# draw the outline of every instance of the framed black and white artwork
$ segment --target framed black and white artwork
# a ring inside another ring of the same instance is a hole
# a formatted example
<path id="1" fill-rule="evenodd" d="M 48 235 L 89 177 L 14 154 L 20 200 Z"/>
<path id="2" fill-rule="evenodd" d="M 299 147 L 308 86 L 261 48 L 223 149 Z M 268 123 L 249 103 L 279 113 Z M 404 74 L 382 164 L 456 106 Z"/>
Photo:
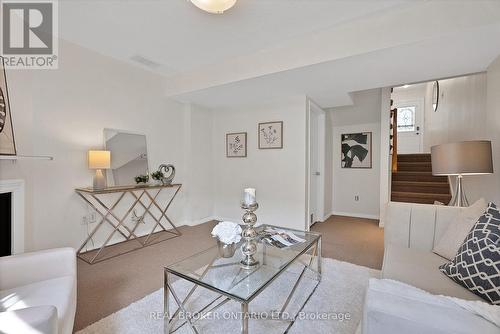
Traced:
<path id="1" fill-rule="evenodd" d="M 3 59 L 4 58 L 0 57 L 0 123 L 0 155 L 16 155 L 16 150 L 14 138 L 14 133 L 12 124 L 12 120 L 7 84 L 5 70 L 3 63 Z"/>
<path id="2" fill-rule="evenodd" d="M 230 158 L 245 157 L 247 156 L 247 132 L 241 132 L 239 133 L 230 133 L 226 134 L 226 157 Z"/>
<path id="3" fill-rule="evenodd" d="M 276 121 L 274 122 L 267 122 L 258 124 L 258 143 L 259 149 L 283 149 L 283 121 Z"/>
<path id="4" fill-rule="evenodd" d="M 372 168 L 372 132 L 363 132 L 359 133 L 341 134 L 341 168 Z"/>

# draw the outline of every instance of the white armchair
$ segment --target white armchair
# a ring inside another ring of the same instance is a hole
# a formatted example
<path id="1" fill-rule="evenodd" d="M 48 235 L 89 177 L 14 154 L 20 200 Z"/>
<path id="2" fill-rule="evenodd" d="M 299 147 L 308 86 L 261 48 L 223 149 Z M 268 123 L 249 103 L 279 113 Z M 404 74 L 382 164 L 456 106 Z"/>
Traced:
<path id="1" fill-rule="evenodd" d="M 12 334 L 31 333 L 68 334 L 72 333 L 76 306 L 76 259 L 75 250 L 71 248 L 60 248 L 4 257 L 0 258 L 0 333 Z"/>

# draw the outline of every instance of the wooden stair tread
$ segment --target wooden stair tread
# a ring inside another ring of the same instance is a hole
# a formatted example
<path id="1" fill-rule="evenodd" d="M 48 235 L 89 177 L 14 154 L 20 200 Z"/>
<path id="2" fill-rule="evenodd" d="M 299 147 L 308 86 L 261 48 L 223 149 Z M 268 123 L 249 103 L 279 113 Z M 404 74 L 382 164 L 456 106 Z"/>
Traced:
<path id="1" fill-rule="evenodd" d="M 393 181 L 392 186 L 393 191 L 400 192 L 417 192 L 415 193 L 424 192 L 426 193 L 434 191 L 438 193 L 449 193 L 449 185 L 441 183 L 421 184 L 420 185 L 418 181 L 414 184 L 400 183 L 394 183 Z"/>
<path id="2" fill-rule="evenodd" d="M 399 198 L 391 198 L 391 201 L 394 202 L 410 203 L 423 204 L 428 204 L 432 205 L 436 203 L 437 202 L 443 203 L 445 205 L 450 202 L 451 198 L 449 199 L 434 199 L 436 200 L 430 199 L 425 199 L 419 198 L 419 199 Z"/>
<path id="3" fill-rule="evenodd" d="M 398 162 L 398 170 L 402 167 L 420 167 L 424 168 L 427 167 L 432 167 L 432 164 L 427 162 Z"/>
<path id="4" fill-rule="evenodd" d="M 407 171 L 424 172 L 428 172 L 432 173 L 432 166 L 429 164 L 425 165 L 405 164 L 398 164 L 398 171 Z"/>
<path id="5" fill-rule="evenodd" d="M 398 154 L 398 162 L 412 162 L 410 161 L 417 162 L 430 162 L 431 160 L 431 155 L 429 154 Z"/>
<path id="6" fill-rule="evenodd" d="M 402 174 L 413 174 L 424 175 L 422 174 L 432 175 L 432 171 L 403 171 L 397 170 L 399 171 L 393 172 L 393 175 Z"/>
<path id="7" fill-rule="evenodd" d="M 447 177 L 445 176 L 435 176 L 430 172 L 413 172 L 407 171 L 409 172 L 400 172 L 392 174 L 393 180 L 400 180 L 413 181 L 417 182 L 418 181 L 422 181 L 427 180 L 424 182 L 447 182 Z"/>
<path id="8" fill-rule="evenodd" d="M 432 164 L 431 161 L 398 161 L 398 164 L 403 164 L 420 165 L 430 165 Z"/>
<path id="9" fill-rule="evenodd" d="M 416 181 L 415 181 L 395 180 L 391 182 L 393 183 L 392 184 L 400 185 L 419 186 L 427 186 L 431 187 L 433 186 L 442 187 L 446 187 L 450 188 L 448 182 L 442 181 L 435 181 L 437 182 L 427 181 L 422 182 Z"/>
<path id="10" fill-rule="evenodd" d="M 392 195 L 397 197 L 424 198 L 432 198 L 439 197 L 446 198 L 452 196 L 448 194 L 441 194 L 425 193 L 405 192 L 399 192 L 395 191 L 397 192 L 392 192 Z"/>

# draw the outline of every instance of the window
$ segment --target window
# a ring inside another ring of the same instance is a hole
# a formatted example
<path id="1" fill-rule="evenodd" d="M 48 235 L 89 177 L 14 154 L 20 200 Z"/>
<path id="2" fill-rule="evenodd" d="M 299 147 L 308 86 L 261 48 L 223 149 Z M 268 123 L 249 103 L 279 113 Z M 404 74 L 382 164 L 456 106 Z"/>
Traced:
<path id="1" fill-rule="evenodd" d="M 407 107 L 403 107 L 397 108 L 397 132 L 408 132 L 415 131 L 415 120 L 416 106 L 405 106 Z"/>

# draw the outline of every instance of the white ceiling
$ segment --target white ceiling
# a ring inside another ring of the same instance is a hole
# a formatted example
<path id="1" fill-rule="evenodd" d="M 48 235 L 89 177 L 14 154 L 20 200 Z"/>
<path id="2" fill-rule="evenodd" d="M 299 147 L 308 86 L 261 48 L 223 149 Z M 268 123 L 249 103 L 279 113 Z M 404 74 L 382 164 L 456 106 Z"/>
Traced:
<path id="1" fill-rule="evenodd" d="M 349 92 L 367 89 L 416 82 L 483 71 L 500 52 L 500 0 L 465 1 L 461 0 L 438 1 L 402 0 L 387 1 L 359 0 L 239 0 L 234 8 L 222 15 L 214 15 L 200 11 L 187 0 L 118 0 L 95 1 L 72 0 L 60 2 L 60 34 L 62 38 L 109 56 L 140 66 L 129 58 L 139 55 L 162 65 L 152 70 L 166 77 L 166 96 L 214 108 L 221 108 L 294 94 L 307 95 L 324 107 L 351 104 Z"/>
<path id="2" fill-rule="evenodd" d="M 310 0 L 239 0 L 234 7 L 222 15 L 216 15 L 203 12 L 186 0 L 103 0 L 68 0 L 60 2 L 60 37 L 112 57 L 128 61 L 135 55 L 140 55 L 162 65 L 155 70 L 164 75 L 168 76 L 237 57 L 257 52 L 285 41 L 381 10 L 407 3 L 412 0 L 358 0 L 354 1 Z"/>
<path id="3" fill-rule="evenodd" d="M 333 61 L 267 75 L 187 93 L 176 96 L 179 100 L 217 108 L 226 108 L 241 104 L 248 104 L 254 101 L 275 99 L 293 94 L 300 95 L 307 95 L 324 108 L 348 105 L 352 103 L 350 92 L 382 87 L 396 86 L 405 83 L 420 82 L 485 71 L 487 66 L 500 54 L 500 24 L 493 29 L 489 28 L 447 37 L 446 42 L 439 38 L 428 40 L 420 43 L 390 48 Z"/>
<path id="4" fill-rule="evenodd" d="M 417 92 L 421 92 L 426 90 L 428 84 L 435 81 L 430 81 L 419 83 L 406 85 L 395 87 L 394 88 L 394 92 L 395 94 L 400 93 Z"/>

